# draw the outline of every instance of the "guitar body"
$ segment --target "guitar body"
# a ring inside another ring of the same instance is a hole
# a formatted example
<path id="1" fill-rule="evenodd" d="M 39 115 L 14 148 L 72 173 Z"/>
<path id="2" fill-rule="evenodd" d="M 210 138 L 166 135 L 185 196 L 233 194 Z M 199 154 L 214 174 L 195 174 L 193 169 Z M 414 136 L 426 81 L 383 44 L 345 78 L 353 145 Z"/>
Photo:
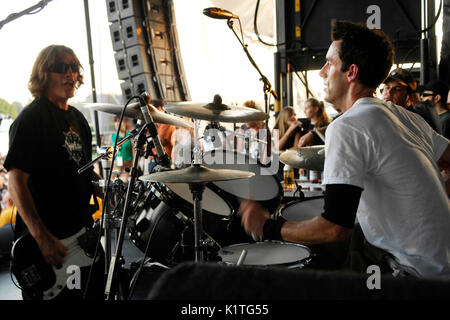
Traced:
<path id="1" fill-rule="evenodd" d="M 47 263 L 44 259 L 37 243 L 33 237 L 29 234 L 20 237 L 14 244 L 12 248 L 12 272 L 16 278 L 21 288 L 27 295 L 37 299 L 50 300 L 56 297 L 67 285 L 67 281 L 74 271 L 70 266 L 75 266 L 80 268 L 92 265 L 93 261 L 93 257 L 88 256 L 79 244 L 79 238 L 86 232 L 83 228 L 80 232 L 70 237 L 60 240 L 68 249 L 68 253 L 62 266 L 54 266 Z"/>

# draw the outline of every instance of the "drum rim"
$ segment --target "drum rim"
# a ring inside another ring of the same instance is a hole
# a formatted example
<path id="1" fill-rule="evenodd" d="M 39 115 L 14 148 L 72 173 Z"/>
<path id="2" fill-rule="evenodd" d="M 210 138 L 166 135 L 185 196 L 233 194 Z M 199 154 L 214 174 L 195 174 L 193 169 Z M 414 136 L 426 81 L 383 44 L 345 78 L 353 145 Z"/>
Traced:
<path id="1" fill-rule="evenodd" d="M 260 200 L 257 201 L 269 201 L 274 200 L 283 196 L 283 188 L 277 176 L 277 173 L 270 175 L 266 175 L 272 177 L 275 181 L 278 188 L 278 190 L 277 195 L 270 199 Z M 234 150 L 220 149 L 214 149 L 206 152 L 204 153 L 207 154 L 214 152 L 212 151 L 216 152 L 235 153 L 243 156 L 247 159 L 251 157 L 248 154 Z M 260 159 L 256 159 L 256 163 L 252 163 L 252 165 L 256 165 L 260 166 L 264 168 L 269 168 L 271 165 L 272 161 L 271 161 L 266 165 L 262 164 L 259 160 Z M 241 199 L 246 199 L 232 194 L 224 190 L 222 190 L 233 196 L 237 197 Z M 220 187 L 213 182 L 209 183 L 212 184 L 220 188 Z M 208 167 L 211 164 L 203 164 Z"/>
<path id="2" fill-rule="evenodd" d="M 279 207 L 276 213 L 276 216 L 279 217 L 285 218 L 283 215 L 284 210 L 288 209 L 291 206 L 298 203 L 310 201 L 311 200 L 324 199 L 324 195 L 318 195 L 320 196 L 316 196 L 304 198 L 295 199 L 283 204 L 283 205 Z"/>
<path id="3" fill-rule="evenodd" d="M 306 249 L 311 255 L 311 249 L 308 247 L 304 245 L 297 243 L 287 241 L 271 240 L 264 240 L 266 241 L 251 242 L 245 243 L 241 243 L 233 244 L 228 246 L 222 247 L 219 251 L 220 253 L 223 249 L 228 248 L 230 248 L 245 245 L 261 245 L 265 243 L 270 243 L 284 245 L 291 245 L 303 248 L 304 249 Z"/>
<path id="4" fill-rule="evenodd" d="M 220 249 L 217 255 L 222 258 L 221 253 L 224 249 L 229 248 L 233 248 L 238 246 L 247 245 L 261 245 L 265 243 L 273 243 L 283 245 L 292 245 L 295 247 L 299 247 L 306 250 L 308 254 L 308 256 L 302 259 L 296 260 L 295 261 L 264 265 L 264 264 L 258 265 L 260 264 L 250 264 L 246 265 L 245 262 L 243 265 L 247 266 L 258 267 L 284 267 L 295 266 L 303 263 L 307 264 L 310 262 L 314 255 L 311 249 L 304 245 L 296 243 L 286 241 L 270 240 L 267 240 L 259 242 L 240 243 L 227 246 Z M 236 263 L 225 261 L 221 261 L 222 264 L 235 266 Z"/>
<path id="5" fill-rule="evenodd" d="M 218 152 L 235 153 L 243 156 L 246 158 L 250 158 L 250 156 L 246 153 L 240 152 L 240 151 L 224 149 L 214 149 L 212 150 L 207 151 L 203 154 L 208 154 L 213 152 Z M 252 163 L 250 164 L 258 165 L 262 167 L 270 167 L 272 161 L 271 161 L 266 165 L 260 162 L 259 159 L 256 159 L 256 163 Z"/>
<path id="6" fill-rule="evenodd" d="M 324 197 L 324 195 L 318 195 L 320 196 L 316 196 L 310 197 L 300 198 L 286 202 L 283 207 L 284 208 L 285 208 L 291 205 L 296 203 L 305 202 L 310 200 L 323 199 Z"/>

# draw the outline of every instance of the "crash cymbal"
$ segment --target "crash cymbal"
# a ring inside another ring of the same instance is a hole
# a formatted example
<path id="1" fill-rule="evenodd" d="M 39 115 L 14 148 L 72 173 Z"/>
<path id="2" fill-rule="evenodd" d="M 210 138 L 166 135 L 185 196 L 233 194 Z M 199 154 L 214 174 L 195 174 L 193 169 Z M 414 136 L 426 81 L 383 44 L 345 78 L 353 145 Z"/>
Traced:
<path id="1" fill-rule="evenodd" d="M 253 172 L 225 169 L 212 169 L 199 165 L 193 165 L 184 169 L 172 170 L 156 172 L 148 175 L 139 177 L 140 180 L 153 182 L 176 183 L 206 183 L 218 181 L 223 181 L 249 178 L 255 175 Z"/>
<path id="2" fill-rule="evenodd" d="M 200 103 L 186 102 L 168 103 L 162 108 L 171 113 L 195 119 L 222 122 L 230 122 L 237 123 L 255 121 L 264 121 L 270 117 L 266 113 L 256 109 L 240 106 L 228 106 L 222 103 L 222 99 L 219 95 L 215 95 L 213 103 Z"/>
<path id="3" fill-rule="evenodd" d="M 182 118 L 159 111 L 158 109 L 151 105 L 147 105 L 150 111 L 154 122 L 159 123 L 173 125 L 179 127 L 185 127 L 192 128 L 194 127 L 193 123 Z M 84 107 L 103 112 L 120 116 L 123 110 L 123 106 L 114 104 L 106 103 L 91 103 L 82 105 Z M 136 119 L 144 120 L 143 114 L 142 114 L 139 103 L 130 103 L 125 111 L 124 116 L 129 118 Z"/>
<path id="4" fill-rule="evenodd" d="M 288 150 L 280 155 L 280 161 L 285 164 L 291 166 L 295 168 L 301 168 L 309 170 L 323 171 L 324 167 L 325 154 L 324 149 L 324 145 L 317 146 L 303 147 L 296 150 Z"/>

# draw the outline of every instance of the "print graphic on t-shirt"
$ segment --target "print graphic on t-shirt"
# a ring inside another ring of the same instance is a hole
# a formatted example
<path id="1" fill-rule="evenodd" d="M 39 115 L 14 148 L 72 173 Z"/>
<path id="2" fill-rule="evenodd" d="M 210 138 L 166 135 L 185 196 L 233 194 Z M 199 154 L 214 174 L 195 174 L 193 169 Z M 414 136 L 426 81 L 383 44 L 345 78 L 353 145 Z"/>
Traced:
<path id="1" fill-rule="evenodd" d="M 67 151 L 69 155 L 69 157 L 79 165 L 83 157 L 83 150 L 81 140 L 79 135 L 75 132 L 71 130 L 67 132 L 63 132 L 63 133 L 65 137 L 65 142 L 63 146 Z"/>

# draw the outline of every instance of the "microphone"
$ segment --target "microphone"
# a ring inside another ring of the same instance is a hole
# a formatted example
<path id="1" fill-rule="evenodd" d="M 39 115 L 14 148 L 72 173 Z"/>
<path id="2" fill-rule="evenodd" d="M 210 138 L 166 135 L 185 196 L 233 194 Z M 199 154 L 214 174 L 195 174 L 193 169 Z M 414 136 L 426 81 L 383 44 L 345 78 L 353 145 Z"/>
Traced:
<path id="1" fill-rule="evenodd" d="M 229 11 L 227 11 L 227 10 L 215 7 L 211 7 L 203 10 L 203 14 L 205 14 L 205 15 L 215 19 L 236 19 L 240 18 Z"/>
<path id="2" fill-rule="evenodd" d="M 143 92 L 139 97 L 141 111 L 142 113 L 149 132 L 154 144 L 158 158 L 162 166 L 166 167 L 170 167 L 170 160 L 163 147 L 160 141 L 157 130 L 147 106 L 150 104 L 150 96 L 147 92 Z"/>

